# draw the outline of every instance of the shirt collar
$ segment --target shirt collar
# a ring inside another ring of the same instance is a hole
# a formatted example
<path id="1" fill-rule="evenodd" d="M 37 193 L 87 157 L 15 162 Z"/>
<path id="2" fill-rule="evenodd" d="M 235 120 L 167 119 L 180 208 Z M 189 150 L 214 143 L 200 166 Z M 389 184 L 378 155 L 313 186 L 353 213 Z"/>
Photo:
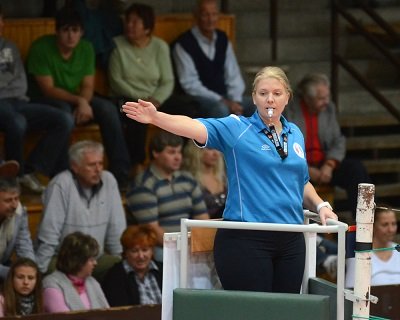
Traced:
<path id="1" fill-rule="evenodd" d="M 259 111 L 255 111 L 253 115 L 249 118 L 249 121 L 256 127 L 258 132 L 261 132 L 265 130 L 263 129 L 267 129 L 268 131 L 268 128 L 262 120 L 258 112 Z M 282 132 L 287 134 L 291 132 L 291 129 L 289 123 L 286 118 L 282 115 L 281 114 L 280 120 L 282 124 Z"/>
<path id="2" fill-rule="evenodd" d="M 78 179 L 77 177 L 71 169 L 70 171 L 71 173 L 75 184 L 77 188 L 80 195 L 84 195 L 83 188 L 80 184 Z M 95 185 L 91 188 L 92 194 L 93 195 L 99 192 L 99 191 L 103 185 L 103 181 L 101 179 L 99 183 Z"/>
<path id="3" fill-rule="evenodd" d="M 155 164 L 151 164 L 149 167 L 149 170 L 157 179 L 162 180 L 168 180 L 161 171 Z M 178 174 L 178 171 L 176 171 L 172 173 L 172 180 L 176 178 Z"/>
<path id="4" fill-rule="evenodd" d="M 209 38 L 208 38 L 203 35 L 197 25 L 192 28 L 192 32 L 195 37 L 196 38 L 208 44 L 213 44 L 215 43 L 217 39 L 217 35 L 216 31 L 213 31 L 212 39 L 210 43 L 210 41 Z"/>
<path id="5" fill-rule="evenodd" d="M 133 268 L 130 266 L 126 260 L 125 258 L 122 262 L 124 270 L 125 270 L 128 275 L 131 272 L 135 272 Z M 159 269 L 156 263 L 152 260 L 151 259 L 149 266 L 149 272 L 154 271 L 158 271 Z"/>

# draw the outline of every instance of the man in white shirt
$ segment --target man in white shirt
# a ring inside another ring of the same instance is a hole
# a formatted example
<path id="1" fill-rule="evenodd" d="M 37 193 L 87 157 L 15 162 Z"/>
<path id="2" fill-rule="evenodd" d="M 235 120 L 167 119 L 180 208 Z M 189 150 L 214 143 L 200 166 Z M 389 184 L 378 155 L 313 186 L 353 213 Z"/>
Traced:
<path id="1" fill-rule="evenodd" d="M 194 98 L 200 105 L 200 117 L 224 117 L 232 113 L 239 115 L 251 115 L 255 109 L 251 97 L 243 97 L 245 86 L 232 46 L 225 32 L 217 29 L 219 14 L 218 4 L 216 0 L 200 0 L 193 14 L 197 24 L 178 38 L 173 48 L 173 58 L 179 83 L 184 92 Z"/>

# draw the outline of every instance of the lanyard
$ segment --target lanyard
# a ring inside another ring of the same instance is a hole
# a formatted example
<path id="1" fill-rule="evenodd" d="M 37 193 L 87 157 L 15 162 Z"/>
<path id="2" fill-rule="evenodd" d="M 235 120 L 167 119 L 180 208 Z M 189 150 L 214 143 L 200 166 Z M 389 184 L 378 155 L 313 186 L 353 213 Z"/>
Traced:
<path id="1" fill-rule="evenodd" d="M 263 131 L 264 133 L 274 145 L 276 149 L 282 160 L 284 160 L 288 155 L 288 142 L 287 136 L 286 134 L 282 134 L 283 142 L 283 148 L 282 146 L 275 128 L 274 125 L 269 125 L 270 131 L 269 131 L 265 129 Z"/>

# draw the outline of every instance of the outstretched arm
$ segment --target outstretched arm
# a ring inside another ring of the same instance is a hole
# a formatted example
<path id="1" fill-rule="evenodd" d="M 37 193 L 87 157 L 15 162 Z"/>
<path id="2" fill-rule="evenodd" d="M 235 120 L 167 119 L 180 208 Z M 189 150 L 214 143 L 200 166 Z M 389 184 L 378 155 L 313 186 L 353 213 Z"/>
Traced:
<path id="1" fill-rule="evenodd" d="M 204 144 L 207 139 L 207 131 L 204 125 L 198 121 L 186 116 L 176 115 L 172 115 L 158 111 L 152 103 L 139 99 L 138 102 L 128 102 L 122 106 L 123 112 L 125 112 L 128 117 L 138 122 L 152 124 L 158 127 L 174 134 L 196 140 L 199 144 Z"/>

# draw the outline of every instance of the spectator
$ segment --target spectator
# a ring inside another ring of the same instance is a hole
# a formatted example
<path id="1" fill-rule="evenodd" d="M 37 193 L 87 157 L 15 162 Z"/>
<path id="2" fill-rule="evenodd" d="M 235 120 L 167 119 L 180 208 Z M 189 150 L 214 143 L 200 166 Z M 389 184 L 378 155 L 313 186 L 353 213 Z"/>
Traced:
<path id="1" fill-rule="evenodd" d="M 231 44 L 225 32 L 217 29 L 219 14 L 218 4 L 217 0 L 200 0 L 194 11 L 194 17 L 196 24 L 188 31 L 184 33 L 177 39 L 173 49 L 173 58 L 179 83 L 185 93 L 193 97 L 199 104 L 199 116 L 204 117 L 224 117 L 232 113 L 238 115 L 242 114 L 249 116 L 256 110 L 251 97 L 243 96 L 245 87 L 237 61 Z"/>
<path id="2" fill-rule="evenodd" d="M 182 114 L 193 116 L 197 109 L 189 99 L 182 96 L 172 95 L 174 80 L 169 48 L 168 44 L 163 40 L 152 35 L 155 24 L 155 14 L 153 8 L 147 4 L 134 3 L 125 10 L 124 33 L 114 39 L 116 47 L 112 53 L 109 65 L 109 79 L 111 91 L 111 96 L 121 104 L 128 100 L 146 99 L 152 101 L 159 109 L 175 114 Z M 147 125 L 126 121 L 126 137 L 132 163 L 141 164 L 145 159 L 145 144 Z"/>
<path id="3" fill-rule="evenodd" d="M 11 171 L 7 171 L 7 177 L 0 176 L 0 282 L 3 282 L 6 277 L 10 267 L 12 258 L 14 254 L 18 257 L 24 257 L 34 259 L 35 257 L 30 233 L 28 225 L 28 219 L 26 210 L 21 204 L 19 199 L 20 191 L 18 183 L 15 177 L 8 176 Z M 12 169 L 16 175 L 17 169 Z"/>
<path id="4" fill-rule="evenodd" d="M 0 297 L 0 317 L 11 317 L 35 314 L 43 312 L 42 284 L 41 275 L 35 262 L 28 258 L 18 258 L 12 265 L 5 281 L 1 296 Z"/>
<path id="5" fill-rule="evenodd" d="M 209 218 L 200 186 L 189 172 L 179 170 L 182 162 L 182 150 L 183 138 L 164 131 L 158 131 L 152 138 L 150 145 L 150 151 L 151 164 L 146 170 L 138 174 L 128 190 L 127 197 L 127 209 L 130 220 L 141 224 L 145 224 L 154 230 L 157 236 L 157 246 L 155 249 L 155 259 L 162 262 L 162 254 L 163 236 L 165 232 L 176 232 L 180 230 L 180 218 L 206 219 Z"/>
<path id="6" fill-rule="evenodd" d="M 119 256 L 122 252 L 122 248 L 119 242 L 119 238 L 126 226 L 126 220 L 120 194 L 118 190 L 117 183 L 111 173 L 103 170 L 103 147 L 100 143 L 84 140 L 76 143 L 70 147 L 69 156 L 71 169 L 60 173 L 51 180 L 43 198 L 44 205 L 43 216 L 38 231 L 38 246 L 36 254 L 39 267 L 42 272 L 54 270 L 55 259 L 51 259 L 57 254 L 59 246 L 65 237 L 72 232 L 80 231 L 90 235 L 96 239 L 99 245 L 99 257 L 98 264 L 93 275 L 100 280 L 104 274 L 115 262 L 119 261 Z"/>
<path id="7" fill-rule="evenodd" d="M 82 125 L 93 120 L 99 124 L 109 163 L 109 167 L 121 187 L 125 187 L 130 169 L 130 160 L 123 135 L 119 113 L 113 103 L 94 94 L 95 57 L 93 47 L 87 40 L 81 39 L 83 32 L 83 26 L 79 13 L 67 8 L 63 8 L 56 14 L 56 34 L 43 36 L 33 42 L 28 55 L 27 64 L 29 74 L 34 78 L 32 85 L 32 94 L 37 100 L 51 104 L 68 113 L 73 113 L 77 125 Z"/>
<path id="8" fill-rule="evenodd" d="M 375 210 L 374 219 L 372 249 L 378 249 L 371 254 L 371 286 L 385 285 L 400 284 L 400 253 L 395 250 L 390 250 L 388 249 L 393 248 L 398 244 L 393 241 L 397 233 L 397 220 L 395 212 L 390 207 L 382 206 L 378 206 Z M 346 261 L 346 278 L 345 283 L 346 287 L 354 287 L 355 275 L 355 258 L 348 258 Z M 388 250 L 378 250 L 383 248 L 387 248 Z"/>
<path id="9" fill-rule="evenodd" d="M 225 207 L 225 202 L 227 194 L 227 184 L 225 170 L 225 166 L 222 154 L 218 150 L 214 149 L 204 148 L 200 149 L 192 143 L 187 143 L 184 149 L 183 164 L 183 169 L 192 173 L 201 186 L 204 196 L 210 218 L 214 219 L 221 218 Z"/>
<path id="10" fill-rule="evenodd" d="M 17 177 L 19 171 L 19 167 L 20 167 L 18 162 L 14 160 L 7 160 L 9 161 L 0 160 L 0 177 L 7 178 Z"/>
<path id="11" fill-rule="evenodd" d="M 157 242 L 157 237 L 154 231 L 148 227 L 143 225 L 135 226 L 131 225 L 125 230 L 121 237 L 121 243 L 123 247 L 123 260 L 112 267 L 105 276 L 102 287 L 110 306 L 114 307 L 119 306 L 146 304 L 161 304 L 162 272 L 162 264 L 153 260 L 153 250 Z"/>
<path id="12" fill-rule="evenodd" d="M 299 126 L 305 137 L 307 161 L 309 165 L 309 172 L 311 180 L 315 185 L 323 185 L 327 184 L 343 188 L 347 191 L 348 201 L 348 210 L 351 210 L 354 220 L 356 214 L 358 190 L 358 183 L 369 183 L 370 179 L 365 168 L 359 160 L 345 158 L 346 148 L 346 142 L 345 138 L 342 134 L 336 116 L 336 111 L 335 106 L 330 99 L 330 83 L 328 77 L 323 74 L 313 73 L 305 76 L 298 84 L 296 96 L 288 105 L 285 111 L 286 118 Z"/>
<path id="13" fill-rule="evenodd" d="M 72 116 L 45 104 L 30 103 L 27 95 L 27 80 L 22 60 L 15 44 L 3 38 L 2 34 L 4 25 L 3 20 L 3 13 L 0 6 L 0 131 L 4 131 L 5 139 L 5 157 L 16 161 L 20 164 L 19 183 L 33 191 L 41 193 L 45 188 L 37 178 L 38 173 L 50 177 L 67 168 L 67 152 L 69 137 L 74 125 Z M 43 133 L 40 139 L 25 162 L 24 153 L 24 141 L 27 133 L 34 130 Z"/>
<path id="14" fill-rule="evenodd" d="M 99 252 L 99 246 L 95 238 L 80 232 L 74 232 L 65 237 L 61 245 L 57 261 L 56 270 L 44 278 L 43 282 L 44 292 L 44 307 L 45 311 L 50 313 L 103 308 L 108 308 L 109 306 L 100 286 L 96 279 L 92 277 L 92 273 L 97 263 L 96 258 Z"/>
<path id="15" fill-rule="evenodd" d="M 316 258 L 317 274 L 321 275 L 322 274 L 326 273 L 330 278 L 332 280 L 336 279 L 337 273 L 337 252 L 338 250 L 336 241 L 331 240 L 317 234 L 317 238 L 316 240 L 317 244 L 316 253 Z"/>

